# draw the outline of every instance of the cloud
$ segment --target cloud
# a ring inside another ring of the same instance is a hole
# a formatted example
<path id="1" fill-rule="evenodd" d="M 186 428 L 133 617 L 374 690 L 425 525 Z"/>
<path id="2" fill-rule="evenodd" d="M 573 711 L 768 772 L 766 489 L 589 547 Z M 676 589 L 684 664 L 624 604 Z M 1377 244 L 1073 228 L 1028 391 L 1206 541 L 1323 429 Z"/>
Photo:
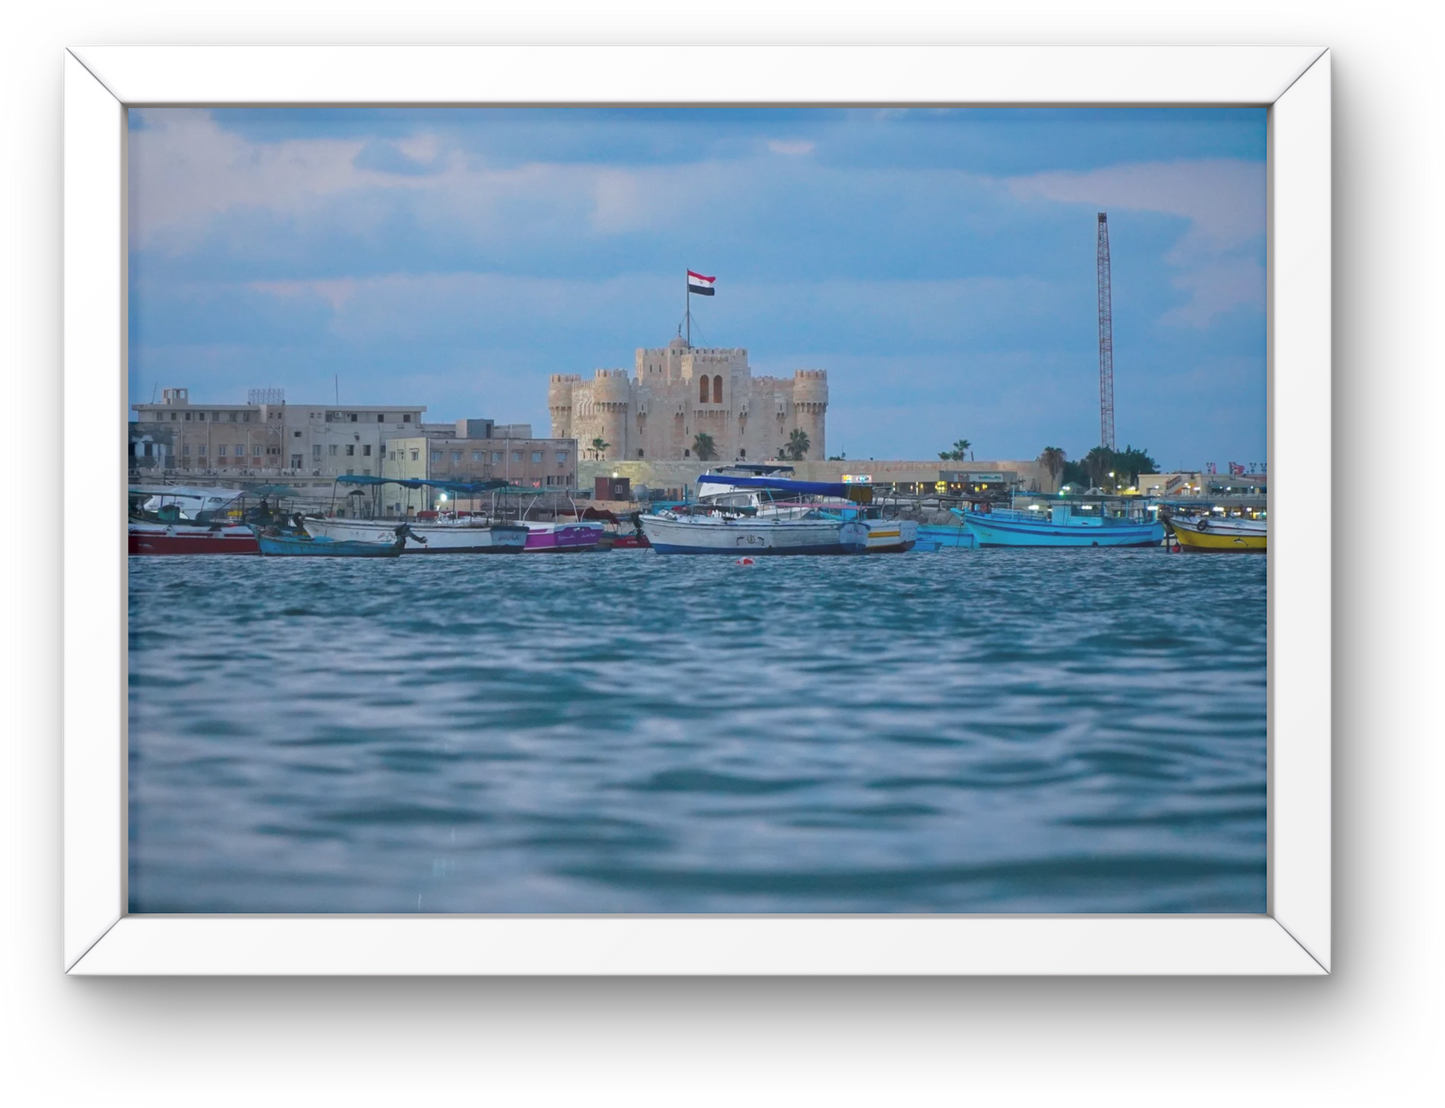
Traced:
<path id="1" fill-rule="evenodd" d="M 1189 229 L 1165 258 L 1178 272 L 1171 280 L 1172 285 L 1189 296 L 1188 302 L 1163 313 L 1161 323 L 1205 328 L 1220 314 L 1244 305 L 1263 310 L 1265 301 L 1265 273 L 1258 256 L 1266 229 L 1266 185 L 1264 163 L 1234 159 L 1202 159 L 1185 161 L 1123 165 L 1085 172 L 1050 172 L 1007 180 L 1009 193 L 1020 200 L 1087 204 L 1099 210 L 1155 212 L 1188 219 Z"/>
<path id="2" fill-rule="evenodd" d="M 816 146 L 816 142 L 805 140 L 770 140 L 767 145 L 770 150 L 778 154 L 792 156 L 806 155 L 812 152 Z"/>

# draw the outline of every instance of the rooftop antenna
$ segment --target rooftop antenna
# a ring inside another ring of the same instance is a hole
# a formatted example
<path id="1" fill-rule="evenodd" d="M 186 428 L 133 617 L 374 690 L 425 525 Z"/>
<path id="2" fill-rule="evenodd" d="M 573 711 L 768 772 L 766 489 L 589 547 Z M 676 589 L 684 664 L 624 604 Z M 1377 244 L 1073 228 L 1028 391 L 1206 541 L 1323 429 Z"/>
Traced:
<path id="1" fill-rule="evenodd" d="M 339 408 L 339 374 L 334 374 L 335 403 Z"/>

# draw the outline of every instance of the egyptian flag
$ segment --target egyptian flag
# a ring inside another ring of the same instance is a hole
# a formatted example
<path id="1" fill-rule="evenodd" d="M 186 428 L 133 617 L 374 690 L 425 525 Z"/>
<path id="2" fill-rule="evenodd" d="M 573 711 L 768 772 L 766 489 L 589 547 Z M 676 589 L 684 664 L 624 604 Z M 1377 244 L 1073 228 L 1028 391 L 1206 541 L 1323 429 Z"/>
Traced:
<path id="1" fill-rule="evenodd" d="M 704 276 L 688 269 L 687 276 L 688 293 L 707 296 L 715 295 L 714 283 L 716 277 Z"/>

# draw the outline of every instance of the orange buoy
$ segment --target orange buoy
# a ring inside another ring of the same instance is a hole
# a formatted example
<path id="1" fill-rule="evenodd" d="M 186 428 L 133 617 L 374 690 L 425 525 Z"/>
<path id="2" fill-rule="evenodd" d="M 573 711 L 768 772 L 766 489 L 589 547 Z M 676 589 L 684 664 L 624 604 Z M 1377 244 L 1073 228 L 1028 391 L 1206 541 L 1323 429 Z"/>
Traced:
<path id="1" fill-rule="evenodd" d="M 736 560 L 735 564 L 743 566 L 750 566 L 755 564 L 754 558 L 748 557 L 744 557 Z"/>

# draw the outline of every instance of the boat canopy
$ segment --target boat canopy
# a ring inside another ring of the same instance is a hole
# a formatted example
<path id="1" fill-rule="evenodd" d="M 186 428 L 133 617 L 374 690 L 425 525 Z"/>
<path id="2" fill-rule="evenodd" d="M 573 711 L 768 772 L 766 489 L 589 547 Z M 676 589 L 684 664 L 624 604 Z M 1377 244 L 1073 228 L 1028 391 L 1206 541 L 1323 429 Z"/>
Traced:
<path id="1" fill-rule="evenodd" d="M 353 475 L 348 474 L 336 477 L 336 483 L 373 486 L 387 484 L 393 484 L 412 489 L 427 488 L 472 495 L 484 492 L 490 492 L 509 488 L 509 482 L 502 480 L 493 480 L 473 482 L 451 481 L 435 479 L 407 478 L 389 478 L 366 475 Z"/>
<path id="2" fill-rule="evenodd" d="M 713 473 L 706 473 L 699 476 L 698 481 L 699 486 L 707 484 L 765 489 L 842 498 L 856 503 L 867 504 L 872 502 L 873 490 L 871 485 L 802 481 L 781 478 L 737 476 Z"/>

